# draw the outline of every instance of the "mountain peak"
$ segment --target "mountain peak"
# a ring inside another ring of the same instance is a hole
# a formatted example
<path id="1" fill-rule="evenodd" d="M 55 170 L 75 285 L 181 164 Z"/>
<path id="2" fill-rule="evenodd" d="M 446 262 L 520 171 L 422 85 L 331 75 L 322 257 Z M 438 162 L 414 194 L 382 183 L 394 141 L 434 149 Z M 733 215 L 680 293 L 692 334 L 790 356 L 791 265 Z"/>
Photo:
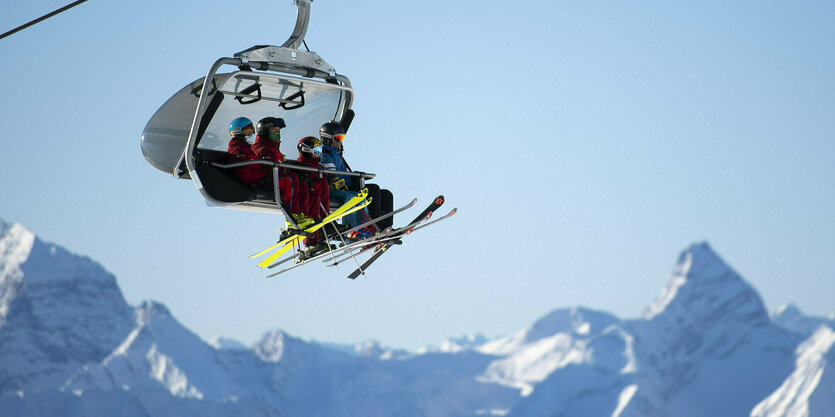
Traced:
<path id="1" fill-rule="evenodd" d="M 612 324 L 616 324 L 621 321 L 611 314 L 580 307 L 573 307 L 554 310 L 535 322 L 531 327 L 508 336 L 485 343 L 476 349 L 480 352 L 495 355 L 510 355 L 525 349 L 540 342 L 552 339 L 556 336 L 560 336 L 564 339 L 571 340 L 576 337 L 581 338 L 593 337 L 602 333 Z"/>
<path id="2" fill-rule="evenodd" d="M 207 341 L 207 344 L 211 346 L 217 350 L 231 350 L 242 351 L 249 350 L 249 348 L 241 342 L 235 339 L 224 337 L 220 335 L 216 335 Z"/>
<path id="3" fill-rule="evenodd" d="M 28 259 L 36 238 L 34 234 L 22 225 L 16 224 L 7 224 L 0 219 L 0 285 L 7 276 L 11 275 Z"/>
<path id="4" fill-rule="evenodd" d="M 772 321 L 778 326 L 782 328 L 805 337 L 809 337 L 821 327 L 825 325 L 835 329 L 835 320 L 831 317 L 828 318 L 805 315 L 795 304 L 789 304 L 781 306 L 777 309 L 772 317 Z"/>
<path id="5" fill-rule="evenodd" d="M 528 331 L 527 340 L 534 340 L 553 335 L 557 333 L 572 333 L 578 335 L 586 335 L 600 332 L 611 324 L 618 322 L 618 319 L 608 313 L 597 311 L 582 307 L 575 307 L 568 309 L 561 309 L 555 310 L 536 321 Z"/>
<path id="6" fill-rule="evenodd" d="M 756 291 L 716 254 L 705 241 L 693 245 L 681 252 L 665 287 L 653 303 L 645 309 L 643 316 L 647 321 L 671 311 L 679 311 L 689 315 L 719 317 L 719 309 L 724 314 L 734 311 L 742 311 L 745 316 L 753 314 L 766 321 L 768 317 L 763 304 Z"/>
<path id="7" fill-rule="evenodd" d="M 262 360 L 266 362 L 279 362 L 284 355 L 287 345 L 293 338 L 285 333 L 284 331 L 277 329 L 273 329 L 265 333 L 262 337 L 255 345 L 253 349 L 256 355 Z"/>
<path id="8" fill-rule="evenodd" d="M 422 347 L 417 350 L 417 354 L 434 353 L 456 353 L 475 348 L 489 341 L 484 335 L 477 333 L 474 334 L 467 334 L 457 337 L 448 338 L 440 342 Z"/>
<path id="9" fill-rule="evenodd" d="M 35 235 L 23 226 L 16 224 L 7 224 L 0 218 L 0 327 L 4 324 L 11 308 L 10 304 L 15 297 L 24 275 L 20 267 L 28 259 L 36 239 Z"/>
<path id="10" fill-rule="evenodd" d="M 16 389 L 25 390 L 65 380 L 81 364 L 102 360 L 132 328 L 132 316 L 113 275 L 88 258 L 76 255 L 56 245 L 44 242 L 23 226 L 0 221 L 0 348 L 0 374 L 5 375 L 0 381 L 0 390 Z"/>
<path id="11" fill-rule="evenodd" d="M 164 305 L 155 301 L 144 301 L 141 305 L 135 308 L 136 319 L 138 326 L 143 326 L 148 324 L 152 320 L 156 318 L 168 318 L 172 317 L 170 310 Z"/>

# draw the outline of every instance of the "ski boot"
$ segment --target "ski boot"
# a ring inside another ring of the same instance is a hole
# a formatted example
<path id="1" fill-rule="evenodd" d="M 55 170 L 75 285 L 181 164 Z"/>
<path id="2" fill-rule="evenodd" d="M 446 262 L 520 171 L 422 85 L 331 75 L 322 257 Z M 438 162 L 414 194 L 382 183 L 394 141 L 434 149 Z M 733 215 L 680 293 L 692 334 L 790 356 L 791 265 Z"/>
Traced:
<path id="1" fill-rule="evenodd" d="M 295 223 L 297 224 L 298 228 L 302 230 L 311 225 L 315 223 L 315 220 L 309 217 L 304 215 L 304 213 L 292 213 L 291 215 Z M 289 228 L 289 223 L 288 226 Z"/>
<path id="2" fill-rule="evenodd" d="M 329 250 L 328 244 L 323 241 L 319 241 L 308 245 L 301 253 L 300 260 L 304 260 L 312 258 L 321 254 Z"/>

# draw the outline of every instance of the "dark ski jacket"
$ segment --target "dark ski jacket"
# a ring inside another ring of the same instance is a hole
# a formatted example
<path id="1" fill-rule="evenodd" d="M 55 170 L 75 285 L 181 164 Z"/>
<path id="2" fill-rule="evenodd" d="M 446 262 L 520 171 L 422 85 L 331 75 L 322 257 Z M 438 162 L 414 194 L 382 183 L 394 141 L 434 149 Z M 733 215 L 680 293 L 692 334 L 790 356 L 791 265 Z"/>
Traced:
<path id="1" fill-rule="evenodd" d="M 227 153 L 227 162 L 237 162 L 248 161 L 258 159 L 248 143 L 243 139 L 233 137 L 229 143 Z M 234 169 L 239 179 L 247 185 L 254 185 L 266 177 L 267 171 L 260 165 L 249 165 Z"/>
<path id="2" fill-rule="evenodd" d="M 350 171 L 339 150 L 331 146 L 323 144 L 323 151 L 320 159 L 320 163 L 324 169 L 343 171 Z M 344 180 L 349 190 L 354 190 L 353 181 L 352 176 L 342 175 L 336 175 Z"/>

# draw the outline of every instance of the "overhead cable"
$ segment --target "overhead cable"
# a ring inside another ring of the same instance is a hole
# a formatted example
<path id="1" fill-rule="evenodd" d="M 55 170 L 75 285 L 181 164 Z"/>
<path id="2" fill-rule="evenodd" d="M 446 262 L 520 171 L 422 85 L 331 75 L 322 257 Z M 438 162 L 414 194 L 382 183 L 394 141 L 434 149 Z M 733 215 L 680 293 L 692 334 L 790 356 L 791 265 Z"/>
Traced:
<path id="1" fill-rule="evenodd" d="M 72 3 L 45 15 L 38 18 L 18 27 L 11 30 L 0 35 L 0 40 L 15 33 L 27 28 L 40 22 L 63 12 L 69 9 L 87 1 L 88 0 L 79 0 Z"/>

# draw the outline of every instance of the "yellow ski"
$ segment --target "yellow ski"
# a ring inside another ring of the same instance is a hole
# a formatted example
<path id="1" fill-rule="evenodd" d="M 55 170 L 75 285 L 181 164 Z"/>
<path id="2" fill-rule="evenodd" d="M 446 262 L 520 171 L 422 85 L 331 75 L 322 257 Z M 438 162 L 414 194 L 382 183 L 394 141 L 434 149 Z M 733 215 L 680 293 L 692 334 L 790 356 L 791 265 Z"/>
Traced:
<path id="1" fill-rule="evenodd" d="M 304 237 L 301 235 L 295 235 L 290 237 L 288 242 L 280 249 L 268 257 L 258 264 L 259 267 L 264 268 L 271 264 L 282 255 L 292 248 L 296 243 Z M 331 221 L 337 220 L 344 216 L 355 212 L 364 208 L 370 204 L 372 199 L 368 197 L 363 203 L 355 206 L 339 215 L 327 222 L 325 221 L 319 223 L 304 230 L 307 232 L 313 233 Z"/>
<path id="2" fill-rule="evenodd" d="M 337 220 L 345 215 L 350 214 L 345 212 L 366 198 L 367 194 L 367 189 L 363 189 L 358 192 L 356 196 L 350 199 L 344 204 L 324 218 L 321 222 L 309 227 L 312 228 L 318 225 L 323 225 L 335 220 Z M 292 240 L 294 240 L 296 236 L 291 236 L 257 253 L 249 256 L 252 258 L 257 258 L 269 252 L 274 249 L 286 244 Z M 312 230 L 305 229 L 306 233 Z"/>

